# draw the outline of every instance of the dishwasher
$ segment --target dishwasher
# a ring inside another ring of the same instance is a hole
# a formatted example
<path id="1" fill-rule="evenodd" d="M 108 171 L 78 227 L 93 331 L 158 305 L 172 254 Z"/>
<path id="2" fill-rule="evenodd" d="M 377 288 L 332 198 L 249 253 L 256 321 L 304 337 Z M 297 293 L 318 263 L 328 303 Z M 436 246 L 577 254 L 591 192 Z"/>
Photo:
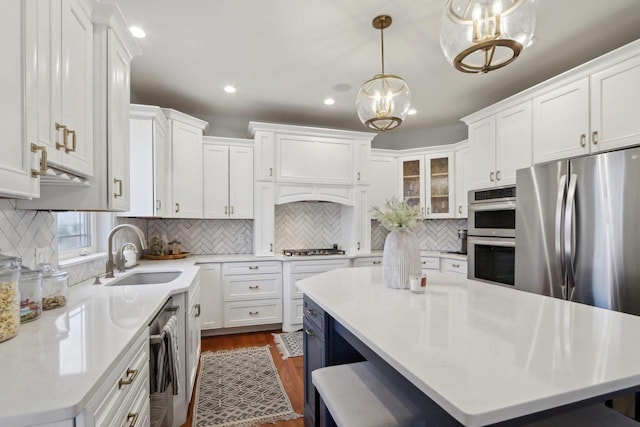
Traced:
<path id="1" fill-rule="evenodd" d="M 150 323 L 149 328 L 150 335 L 149 339 L 150 393 L 150 411 L 151 427 L 172 427 L 174 415 L 174 395 L 173 391 L 175 384 L 169 379 L 171 375 L 165 378 L 167 366 L 165 361 L 167 349 L 167 345 L 171 345 L 171 335 L 174 335 L 173 339 L 178 340 L 178 327 L 183 324 L 180 319 L 181 315 L 181 307 L 170 297 Z M 179 375 L 180 369 L 175 373 Z M 158 379 L 159 375 L 163 378 Z"/>

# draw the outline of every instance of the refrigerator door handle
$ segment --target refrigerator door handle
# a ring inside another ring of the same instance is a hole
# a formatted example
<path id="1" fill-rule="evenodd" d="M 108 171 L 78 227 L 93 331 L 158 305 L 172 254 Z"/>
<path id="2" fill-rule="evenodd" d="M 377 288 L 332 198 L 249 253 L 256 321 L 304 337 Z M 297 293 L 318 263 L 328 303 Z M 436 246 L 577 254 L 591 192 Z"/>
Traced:
<path id="1" fill-rule="evenodd" d="M 555 228 L 554 232 L 555 240 L 555 254 L 556 260 L 564 277 L 565 268 L 564 259 L 564 252 L 562 228 L 563 222 L 563 209 L 565 201 L 566 191 L 566 184 L 567 174 L 560 176 L 557 193 L 555 220 Z M 563 280 L 562 290 L 563 298 L 566 299 L 564 282 Z"/>
<path id="2" fill-rule="evenodd" d="M 567 280 L 567 284 L 569 288 L 569 292 L 566 298 L 572 300 L 575 289 L 575 275 L 573 253 L 574 222 L 575 202 L 575 197 L 577 182 L 577 174 L 571 174 L 568 187 L 565 211 L 564 232 L 564 250 Z"/>

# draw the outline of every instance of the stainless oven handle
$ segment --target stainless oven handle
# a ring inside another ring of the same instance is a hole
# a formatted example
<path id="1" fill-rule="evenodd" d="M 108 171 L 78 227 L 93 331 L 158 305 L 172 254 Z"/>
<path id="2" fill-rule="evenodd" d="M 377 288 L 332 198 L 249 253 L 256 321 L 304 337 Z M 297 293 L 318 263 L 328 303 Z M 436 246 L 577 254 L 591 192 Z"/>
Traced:
<path id="1" fill-rule="evenodd" d="M 488 203 L 470 203 L 468 209 L 471 211 L 482 211 L 503 210 L 514 210 L 516 207 L 516 201 L 502 201 L 504 202 Z"/>
<path id="2" fill-rule="evenodd" d="M 564 232 L 564 247 L 565 261 L 568 283 L 568 295 L 565 297 L 569 300 L 572 300 L 575 289 L 575 278 L 573 252 L 573 234 L 574 224 L 573 220 L 575 207 L 575 197 L 577 182 L 577 174 L 571 174 L 568 187 L 565 211 Z"/>
<path id="3" fill-rule="evenodd" d="M 515 239 L 509 238 L 492 238 L 472 237 L 468 237 L 468 245 L 488 245 L 506 247 L 515 247 Z"/>

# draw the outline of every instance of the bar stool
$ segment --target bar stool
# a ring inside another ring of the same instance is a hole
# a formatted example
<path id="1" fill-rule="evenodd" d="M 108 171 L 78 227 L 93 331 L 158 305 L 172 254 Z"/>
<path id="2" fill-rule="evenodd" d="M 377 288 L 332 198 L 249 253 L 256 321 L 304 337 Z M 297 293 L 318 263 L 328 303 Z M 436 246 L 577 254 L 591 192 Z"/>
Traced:
<path id="1" fill-rule="evenodd" d="M 385 377 L 369 362 L 359 362 L 350 364 L 331 366 L 312 371 L 312 382 L 336 424 L 340 427 L 384 427 L 407 426 L 427 426 L 426 414 L 421 410 L 415 396 L 402 390 L 400 386 Z"/>

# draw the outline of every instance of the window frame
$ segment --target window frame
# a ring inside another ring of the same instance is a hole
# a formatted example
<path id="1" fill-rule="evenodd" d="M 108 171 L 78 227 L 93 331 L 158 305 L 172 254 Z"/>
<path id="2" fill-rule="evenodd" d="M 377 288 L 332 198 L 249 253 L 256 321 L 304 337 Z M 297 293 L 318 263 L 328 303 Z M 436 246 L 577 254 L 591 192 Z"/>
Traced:
<path id="1" fill-rule="evenodd" d="M 97 216 L 95 212 L 73 212 L 76 213 L 85 214 L 89 215 L 90 223 L 90 229 L 89 234 L 91 242 L 90 246 L 81 247 L 65 250 L 60 250 L 59 236 L 60 238 L 59 228 L 56 229 L 58 237 L 58 260 L 65 260 L 73 258 L 85 256 L 97 253 L 98 243 L 98 233 Z M 60 227 L 58 221 L 57 227 Z"/>

